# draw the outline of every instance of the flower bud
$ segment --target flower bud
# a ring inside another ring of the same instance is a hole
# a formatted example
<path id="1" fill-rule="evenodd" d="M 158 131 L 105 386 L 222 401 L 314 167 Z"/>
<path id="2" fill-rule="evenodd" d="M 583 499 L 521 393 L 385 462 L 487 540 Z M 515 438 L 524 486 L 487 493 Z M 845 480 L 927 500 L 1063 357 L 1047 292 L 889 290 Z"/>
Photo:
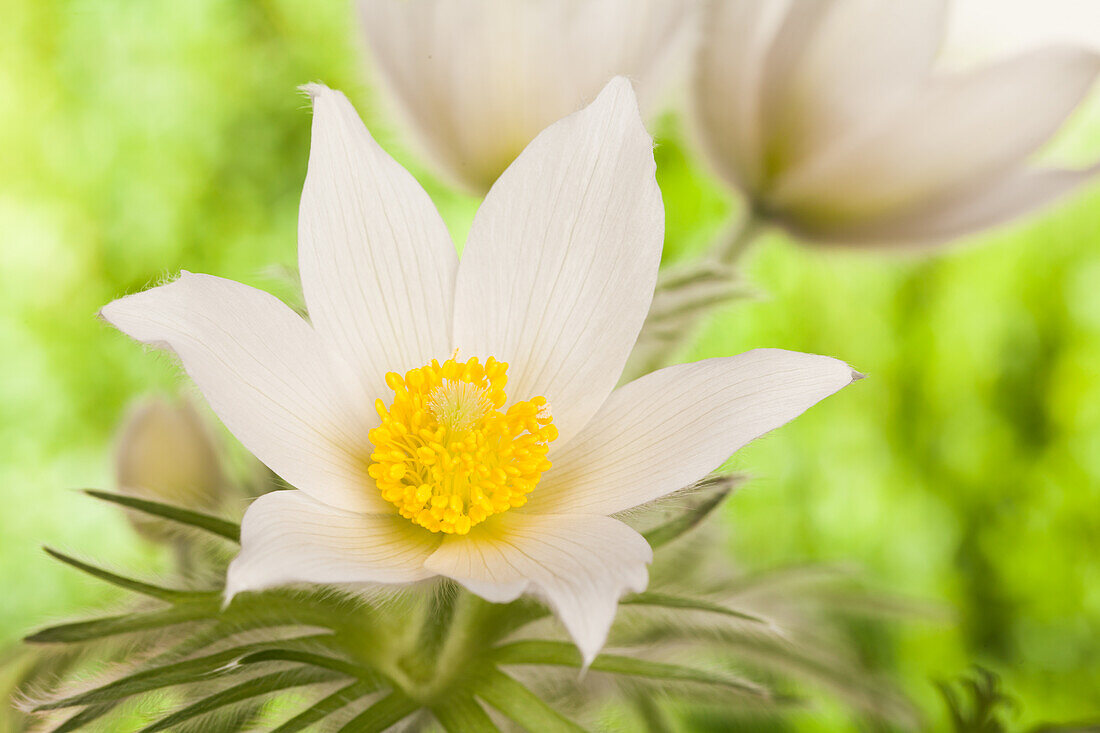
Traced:
<path id="1" fill-rule="evenodd" d="M 150 397 L 138 401 L 131 409 L 120 430 L 115 465 L 117 487 L 122 493 L 193 509 L 207 509 L 216 507 L 228 486 L 217 447 L 202 418 L 189 400 L 184 399 L 174 402 L 161 397 Z M 166 530 L 162 522 L 131 515 L 131 520 L 138 531 L 154 539 L 164 539 Z"/>

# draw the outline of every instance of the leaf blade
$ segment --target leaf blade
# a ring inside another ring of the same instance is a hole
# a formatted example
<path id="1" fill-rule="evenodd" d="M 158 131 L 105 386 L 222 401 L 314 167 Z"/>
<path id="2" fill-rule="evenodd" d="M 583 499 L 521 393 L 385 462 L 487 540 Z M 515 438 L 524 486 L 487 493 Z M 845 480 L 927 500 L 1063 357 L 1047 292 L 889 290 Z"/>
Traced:
<path id="1" fill-rule="evenodd" d="M 108 703 L 106 704 L 86 707 L 79 711 L 56 727 L 52 729 L 51 733 L 69 733 L 83 728 L 88 724 L 107 714 L 116 707 L 116 703 Z"/>
<path id="2" fill-rule="evenodd" d="M 499 730 L 479 703 L 472 697 L 456 696 L 430 708 L 432 713 L 447 733 L 499 733 Z"/>
<path id="3" fill-rule="evenodd" d="M 208 618 L 212 615 L 210 610 L 203 604 L 196 603 L 176 606 L 161 610 L 134 615 L 128 614 L 67 623 L 45 628 L 26 637 L 24 641 L 35 644 L 70 643 L 81 642 L 141 631 L 146 631 Z"/>
<path id="4" fill-rule="evenodd" d="M 498 669 L 493 669 L 475 689 L 475 695 L 527 730 L 551 733 L 583 733 L 584 729 L 560 713 L 518 681 Z"/>
<path id="5" fill-rule="evenodd" d="M 239 524 L 218 517 L 172 505 L 100 490 L 86 489 L 84 493 L 94 498 L 119 505 L 130 509 L 185 525 L 200 529 L 236 543 L 240 542 L 240 528 Z"/>
<path id="6" fill-rule="evenodd" d="M 625 597 L 619 601 L 621 605 L 632 605 L 651 606 L 689 610 L 697 610 L 724 615 L 741 620 L 773 626 L 771 621 L 763 617 L 729 608 L 713 602 L 702 599 L 695 599 L 650 592 L 645 592 Z"/>
<path id="7" fill-rule="evenodd" d="M 340 728 L 338 733 L 380 733 L 419 709 L 420 705 L 404 694 L 396 690 L 379 700 L 353 718 Z"/>
<path id="8" fill-rule="evenodd" d="M 35 709 L 41 711 L 114 702 L 139 694 L 154 690 L 200 680 L 223 672 L 234 662 L 254 651 L 270 645 L 270 642 L 255 642 L 203 656 L 139 670 L 93 689 L 40 705 Z"/>
<path id="9" fill-rule="evenodd" d="M 173 603 L 190 600 L 205 600 L 220 597 L 220 593 L 216 591 L 190 591 L 167 588 L 119 575 L 100 567 L 85 562 L 47 546 L 42 549 L 55 559 L 87 574 L 116 586 L 144 595 L 168 602 Z"/>
<path id="10" fill-rule="evenodd" d="M 273 661 L 286 662 L 293 662 L 338 672 L 359 679 L 363 682 L 381 684 L 383 678 L 375 672 L 355 665 L 351 662 L 306 651 L 278 649 L 267 649 L 249 654 L 239 659 L 238 663 L 242 665 L 248 665 Z"/>
<path id="11" fill-rule="evenodd" d="M 298 668 L 273 673 L 249 679 L 231 687 L 219 691 L 163 718 L 141 729 L 140 733 L 154 733 L 168 729 L 199 716 L 219 709 L 228 705 L 286 689 L 331 681 L 336 677 L 330 670 L 320 670 L 312 668 Z"/>
<path id="12" fill-rule="evenodd" d="M 701 490 L 713 489 L 715 493 L 690 510 L 642 534 L 653 549 L 657 548 L 674 540 L 685 534 L 698 525 L 718 507 L 731 492 L 737 484 L 743 480 L 742 476 L 734 475 L 732 476 L 712 476 L 697 482 L 693 488 Z"/>
<path id="13" fill-rule="evenodd" d="M 374 690 L 369 684 L 362 682 L 355 682 L 312 704 L 296 716 L 286 721 L 270 733 L 297 733 L 330 715 Z"/>
<path id="14" fill-rule="evenodd" d="M 766 689 L 747 680 L 668 663 L 645 660 L 626 656 L 601 654 L 592 662 L 589 669 L 613 674 L 720 686 L 747 695 L 760 698 L 769 698 L 770 694 Z M 582 659 L 575 646 L 566 642 L 538 640 L 526 640 L 511 643 L 495 648 L 493 658 L 499 664 L 527 664 L 561 666 L 582 668 Z"/>

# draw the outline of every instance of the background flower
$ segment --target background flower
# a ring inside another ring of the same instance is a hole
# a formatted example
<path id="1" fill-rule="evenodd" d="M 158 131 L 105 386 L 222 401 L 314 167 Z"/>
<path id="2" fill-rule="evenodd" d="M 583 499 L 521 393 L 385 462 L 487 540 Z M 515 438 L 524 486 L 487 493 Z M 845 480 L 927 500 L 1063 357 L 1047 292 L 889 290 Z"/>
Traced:
<path id="1" fill-rule="evenodd" d="M 432 158 L 450 178 L 474 192 L 482 194 L 541 129 L 590 102 L 611 77 L 622 74 L 634 80 L 643 109 L 651 112 L 686 58 L 693 0 L 533 0 L 515 3 L 509 0 L 359 0 L 362 22 L 376 75 L 383 81 Z"/>
<path id="2" fill-rule="evenodd" d="M 1071 170 L 1029 167 L 1028 158 L 1053 135 L 1088 92 L 1100 71 L 1100 53 L 1083 48 L 1053 45 L 970 71 L 936 74 L 932 69 L 946 21 L 947 0 L 922 0 L 900 4 L 882 0 L 789 3 L 778 0 L 757 0 L 741 3 L 711 2 L 703 23 L 704 35 L 695 72 L 695 105 L 702 142 L 719 174 L 746 195 L 757 213 L 812 241 L 881 244 L 945 241 L 1009 220 L 1051 201 L 1092 177 L 1100 167 Z"/>

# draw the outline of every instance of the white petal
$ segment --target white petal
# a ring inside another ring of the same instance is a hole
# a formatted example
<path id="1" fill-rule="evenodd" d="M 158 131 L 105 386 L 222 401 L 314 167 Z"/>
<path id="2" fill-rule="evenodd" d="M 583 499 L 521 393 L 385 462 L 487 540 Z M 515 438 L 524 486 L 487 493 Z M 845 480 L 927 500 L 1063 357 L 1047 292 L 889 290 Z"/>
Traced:
<path id="1" fill-rule="evenodd" d="M 1100 71 L 1100 55 L 1078 49 L 1050 48 L 1024 55 L 978 71 L 940 79 L 884 116 L 873 119 L 821 153 L 782 182 L 772 198 L 772 205 L 798 219 L 836 224 L 883 215 L 926 202 L 931 198 L 997 179 L 1014 168 L 1049 139 L 1084 96 Z"/>
<path id="2" fill-rule="evenodd" d="M 760 186 L 764 178 L 763 147 L 766 131 L 761 122 L 765 73 L 776 38 L 792 9 L 784 0 L 744 0 L 737 2 L 720 2 L 715 0 L 708 3 L 696 65 L 693 90 L 695 121 L 701 140 L 718 172 L 732 184 L 752 190 Z M 796 3 L 793 10 L 807 12 L 819 2 Z"/>
<path id="3" fill-rule="evenodd" d="M 862 122 L 865 117 L 911 93 L 927 78 L 941 41 L 946 20 L 947 0 L 918 0 L 910 3 L 893 0 L 834 0 L 830 2 L 796 1 L 770 54 L 767 71 L 762 87 L 761 127 L 767 131 L 768 162 L 781 175 Z"/>
<path id="4" fill-rule="evenodd" d="M 955 194 L 945 200 L 931 203 L 899 216 L 869 221 L 855 227 L 795 229 L 796 234 L 818 241 L 861 245 L 936 244 L 1004 223 L 1043 208 L 1100 175 L 1100 164 L 1081 170 L 1047 169 L 1024 170 L 1011 174 L 995 184 Z"/>
<path id="5" fill-rule="evenodd" d="M 695 77 L 695 100 L 700 133 L 718 171 L 732 183 L 754 192 L 766 187 L 786 167 L 800 160 L 858 118 L 866 108 L 883 104 L 890 98 L 909 90 L 926 75 L 936 51 L 943 25 L 945 0 L 924 0 L 908 3 L 874 0 L 739 0 L 735 2 L 709 2 Z"/>
<path id="6" fill-rule="evenodd" d="M 395 514 L 371 515 L 346 512 L 316 501 L 299 491 L 273 491 L 256 499 L 246 511 L 241 528 L 241 551 L 228 568 L 226 595 L 228 599 L 240 592 L 258 590 L 293 583 L 339 584 L 344 583 L 409 583 L 429 578 L 434 574 L 424 567 L 424 562 L 439 545 L 439 536 L 421 528 Z"/>
<path id="7" fill-rule="evenodd" d="M 457 255 L 446 227 L 427 194 L 414 179 L 376 144 L 343 94 L 318 85 L 309 86 L 314 106 L 313 135 L 308 169 L 301 201 L 299 227 L 299 262 L 306 305 L 317 333 L 353 366 L 374 396 L 390 396 L 383 379 L 386 371 L 402 372 L 450 355 L 450 334 Z"/>
<path id="8" fill-rule="evenodd" d="M 647 564 L 653 559 L 650 547 L 638 533 L 615 519 L 599 516 L 571 515 L 522 515 L 510 511 L 473 529 L 467 536 L 449 536 L 425 564 L 430 570 L 455 580 L 474 593 L 492 602 L 510 602 L 526 591 L 540 595 L 551 605 L 582 653 L 587 666 L 605 643 L 620 597 L 626 592 L 642 592 L 648 583 Z"/>
<path id="9" fill-rule="evenodd" d="M 664 213 L 656 181 L 651 139 L 643 127 L 629 82 L 619 78 L 610 83 L 591 106 L 559 122 L 540 134 L 495 184 L 475 217 L 459 270 L 455 308 L 455 346 L 467 356 L 493 357 L 509 363 L 508 396 L 515 401 L 542 395 L 548 398 L 562 444 L 584 425 L 614 387 L 636 338 L 652 299 L 662 243 Z"/>
<path id="10" fill-rule="evenodd" d="M 759 349 L 736 356 L 678 365 L 654 372 L 617 389 L 583 431 L 563 451 L 550 454 L 554 465 L 542 478 L 522 512 L 613 514 L 647 503 L 693 483 L 715 469 L 742 446 L 789 421 L 859 377 L 849 366 L 833 358 L 774 349 Z"/>
<path id="11" fill-rule="evenodd" d="M 221 420 L 246 448 L 285 480 L 322 501 L 351 510 L 376 510 L 386 507 L 365 470 L 371 446 L 365 435 L 373 408 L 345 371 L 347 367 L 329 355 L 309 325 L 279 300 L 262 291 L 229 280 L 184 272 L 178 281 L 114 301 L 102 309 L 102 317 L 138 341 L 174 351 Z"/>
<path id="12" fill-rule="evenodd" d="M 644 102 L 657 96 L 685 39 L 691 2 L 682 0 L 360 0 L 362 22 L 377 69 L 431 155 L 458 182 L 479 193 L 486 191 L 514 158 L 544 128 L 593 100 L 605 83 L 619 73 L 639 82 Z"/>
<path id="13" fill-rule="evenodd" d="M 1056 43 L 1065 43 L 1088 47 L 1100 53 L 1100 23 L 1098 19 L 1098 7 L 1094 0 L 1048 0 L 1038 3 L 1027 0 L 965 0 L 953 3 L 949 37 L 946 44 L 948 51 L 968 61 L 976 55 L 1003 54 L 1008 51 Z"/>

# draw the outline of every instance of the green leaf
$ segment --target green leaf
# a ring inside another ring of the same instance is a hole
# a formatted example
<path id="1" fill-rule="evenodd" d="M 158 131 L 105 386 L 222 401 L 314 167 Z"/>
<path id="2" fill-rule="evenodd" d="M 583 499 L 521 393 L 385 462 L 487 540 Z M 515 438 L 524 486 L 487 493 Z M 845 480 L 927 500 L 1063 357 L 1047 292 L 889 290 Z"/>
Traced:
<path id="1" fill-rule="evenodd" d="M 703 611 L 720 614 L 747 621 L 772 626 L 771 622 L 765 618 L 745 612 L 739 611 L 705 600 L 680 597 L 657 593 L 646 592 L 625 597 L 619 603 L 623 605 L 640 605 Z"/>
<path id="2" fill-rule="evenodd" d="M 714 490 L 714 494 L 708 497 L 692 509 L 642 534 L 654 550 L 655 549 L 674 540 L 691 530 L 707 517 L 729 494 L 732 490 L 744 478 L 736 476 L 712 476 L 697 482 L 694 488 L 700 490 Z"/>
<path id="3" fill-rule="evenodd" d="M 310 668 L 286 670 L 250 679 L 216 693 L 165 717 L 142 729 L 139 733 L 153 733 L 171 728 L 199 716 L 219 709 L 225 706 L 282 690 L 331 681 L 337 677 L 332 671 Z"/>
<path id="4" fill-rule="evenodd" d="M 499 729 L 495 726 L 483 708 L 472 697 L 456 696 L 431 707 L 431 711 L 447 733 L 499 733 Z"/>
<path id="5" fill-rule="evenodd" d="M 962 712 L 962 707 L 955 691 L 948 683 L 938 680 L 933 683 L 936 686 L 942 697 L 946 706 L 955 731 L 964 731 L 966 727 Z"/>
<path id="6" fill-rule="evenodd" d="M 650 733 L 674 733 L 664 713 L 653 696 L 644 690 L 636 690 L 628 698 L 644 722 L 645 729 Z"/>
<path id="7" fill-rule="evenodd" d="M 465 597 L 472 610 L 469 620 L 463 622 L 469 648 L 488 648 L 504 637 L 528 624 L 551 615 L 548 606 L 529 598 L 522 598 L 510 603 L 492 603 L 467 593 Z"/>
<path id="8" fill-rule="evenodd" d="M 475 694 L 487 703 L 501 712 L 527 730 L 551 733 L 583 733 L 584 729 L 563 716 L 522 684 L 500 670 L 493 669 L 475 689 Z"/>
<path id="9" fill-rule="evenodd" d="M 92 576 L 122 588 L 172 603 L 219 599 L 220 591 L 189 591 L 166 588 L 122 576 L 79 560 L 49 547 L 43 547 L 44 551 L 56 559 Z"/>
<path id="10" fill-rule="evenodd" d="M 792 639 L 772 629 L 739 627 L 734 625 L 714 626 L 699 626 L 686 621 L 672 620 L 636 633 L 621 634 L 615 643 L 646 648 L 671 645 L 689 655 L 695 650 L 750 662 L 753 668 L 788 679 L 792 678 L 827 689 L 853 707 L 870 713 L 877 717 L 906 722 L 907 727 L 919 727 L 919 717 L 909 701 L 890 685 L 861 667 L 841 650 L 817 639 L 798 636 Z M 799 704 L 798 700 L 773 694 L 770 702 Z"/>
<path id="11" fill-rule="evenodd" d="M 272 733 L 296 733 L 312 725 L 376 689 L 374 685 L 359 681 L 337 691 L 317 702 L 312 704 L 299 714 L 272 731 Z"/>
<path id="12" fill-rule="evenodd" d="M 41 711 L 81 705 L 90 705 L 117 701 L 133 695 L 189 682 L 195 682 L 210 676 L 226 672 L 229 666 L 243 657 L 270 644 L 270 642 L 256 642 L 204 656 L 140 670 L 94 689 L 41 705 L 35 709 Z"/>
<path id="13" fill-rule="evenodd" d="M 419 709 L 420 705 L 412 700 L 403 693 L 395 690 L 385 697 L 379 700 L 341 727 L 338 733 L 380 733 Z"/>
<path id="14" fill-rule="evenodd" d="M 631 657 L 601 654 L 591 664 L 590 669 L 613 674 L 714 685 L 754 697 L 771 697 L 766 689 L 750 681 L 673 664 L 655 662 Z M 499 664 L 530 664 L 577 667 L 582 667 L 581 655 L 572 643 L 538 640 L 530 640 L 511 643 L 494 649 L 493 658 Z"/>
<path id="15" fill-rule="evenodd" d="M 120 505 L 130 509 L 185 525 L 197 528 L 239 543 L 240 529 L 238 524 L 221 518 L 171 505 L 111 492 L 89 489 L 83 492 L 95 498 Z"/>
<path id="16" fill-rule="evenodd" d="M 247 665 L 272 661 L 289 662 L 294 662 L 338 672 L 361 680 L 368 683 L 373 682 L 379 685 L 383 679 L 375 672 L 369 669 L 344 660 L 329 657 L 311 652 L 287 649 L 265 649 L 265 650 L 249 654 L 238 660 L 240 665 Z"/>
<path id="17" fill-rule="evenodd" d="M 243 628 L 258 628 L 282 625 L 323 627 L 365 640 L 385 631 L 387 621 L 384 613 L 367 603 L 363 598 L 340 592 L 335 588 L 323 586 L 311 591 L 298 589 L 276 588 L 260 592 L 243 592 L 233 597 L 232 601 L 220 614 L 221 619 Z"/>
<path id="18" fill-rule="evenodd" d="M 87 707 L 66 720 L 57 727 L 53 729 L 51 733 L 68 733 L 84 728 L 84 726 L 108 713 L 116 707 L 117 703 L 106 703 L 106 704 Z"/>
<path id="19" fill-rule="evenodd" d="M 106 617 L 58 625 L 41 630 L 25 638 L 25 642 L 38 644 L 83 642 L 118 635 L 167 627 L 211 617 L 217 611 L 201 603 L 192 604 L 188 603 L 157 611 Z"/>

